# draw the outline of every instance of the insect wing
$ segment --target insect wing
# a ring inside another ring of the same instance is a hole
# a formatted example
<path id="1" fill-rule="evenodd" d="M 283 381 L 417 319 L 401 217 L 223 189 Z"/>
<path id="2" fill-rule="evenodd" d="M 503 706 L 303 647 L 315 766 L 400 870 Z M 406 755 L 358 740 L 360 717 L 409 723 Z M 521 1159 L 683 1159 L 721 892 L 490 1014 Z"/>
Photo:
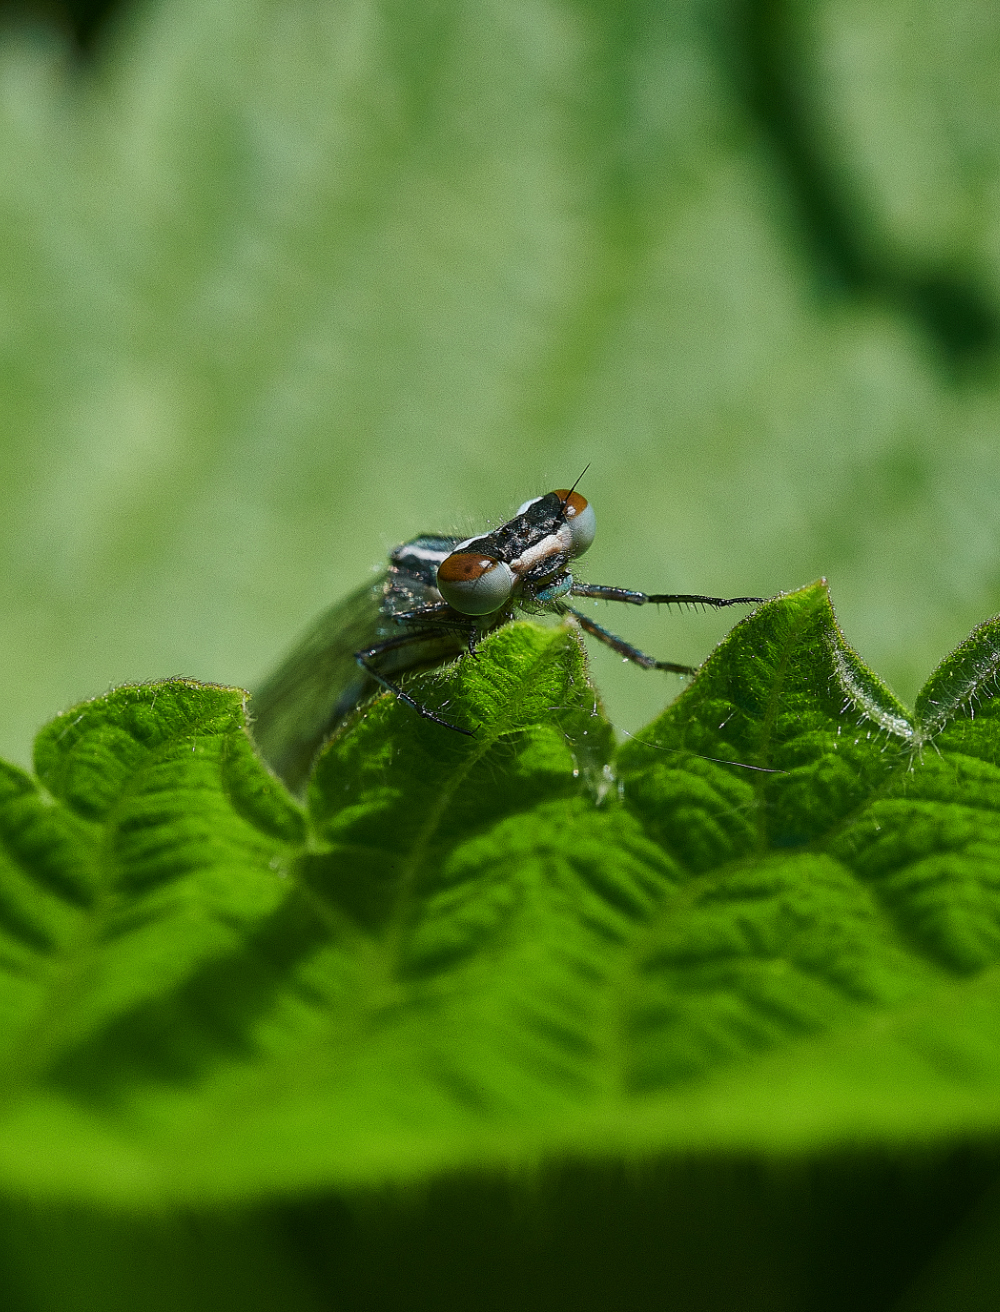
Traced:
<path id="1" fill-rule="evenodd" d="M 253 734 L 261 752 L 272 768 L 294 790 L 304 782 L 317 750 L 336 724 L 378 685 L 358 665 L 354 655 L 400 630 L 380 612 L 385 594 L 385 575 L 325 610 L 281 666 L 253 694 L 251 705 L 254 718 Z"/>

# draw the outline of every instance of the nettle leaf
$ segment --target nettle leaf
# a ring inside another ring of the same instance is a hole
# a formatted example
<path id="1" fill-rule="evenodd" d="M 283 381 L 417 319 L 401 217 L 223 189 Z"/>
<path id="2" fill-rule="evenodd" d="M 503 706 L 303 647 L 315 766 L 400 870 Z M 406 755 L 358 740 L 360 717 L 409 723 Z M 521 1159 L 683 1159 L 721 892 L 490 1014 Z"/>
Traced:
<path id="1" fill-rule="evenodd" d="M 254 754 L 240 692 L 181 680 L 120 690 L 60 716 L 37 740 L 37 779 L 8 767 L 0 780 L 0 1001 L 7 1096 L 0 1124 L 0 1183 L 9 1191 L 137 1204 L 144 1200 L 257 1199 L 293 1188 L 387 1183 L 577 1155 L 609 1159 L 719 1150 L 808 1152 L 839 1142 L 887 1146 L 996 1130 L 1000 1103 L 1000 875 L 1000 744 L 996 690 L 1000 621 L 981 626 L 932 676 L 911 716 L 844 643 L 822 583 L 774 600 L 737 626 L 678 700 L 637 739 L 616 750 L 574 629 L 515 623 L 489 636 L 475 657 L 412 679 L 414 695 L 476 729 L 471 737 L 448 732 L 385 695 L 358 709 L 319 757 L 304 812 Z"/>
<path id="2" fill-rule="evenodd" d="M 35 745 L 39 784 L 7 767 L 0 813 L 0 856 L 2 860 L 3 1002 L 9 1020 L 4 1030 L 15 1087 L 21 1080 L 20 1062 L 41 1076 L 89 1035 L 94 1035 L 228 949 L 244 928 L 276 905 L 283 895 L 278 876 L 290 850 L 302 844 L 303 818 L 281 789 L 261 772 L 244 728 L 242 692 L 180 680 L 117 691 L 65 714 L 43 731 Z"/>

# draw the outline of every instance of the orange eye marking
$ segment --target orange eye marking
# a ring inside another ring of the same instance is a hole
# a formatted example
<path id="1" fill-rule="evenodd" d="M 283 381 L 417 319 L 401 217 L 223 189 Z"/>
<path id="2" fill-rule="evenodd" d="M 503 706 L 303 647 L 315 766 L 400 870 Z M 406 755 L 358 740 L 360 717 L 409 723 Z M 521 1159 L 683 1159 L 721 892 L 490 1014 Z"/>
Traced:
<path id="1" fill-rule="evenodd" d="M 567 519 L 571 519 L 583 512 L 588 507 L 588 502 L 579 493 L 566 489 L 554 490 L 554 495 L 566 504 L 564 512 Z"/>
<path id="2" fill-rule="evenodd" d="M 493 558 L 483 556 L 477 553 L 453 553 L 442 562 L 438 569 L 438 577 L 447 583 L 473 582 L 497 567 L 499 562 Z"/>

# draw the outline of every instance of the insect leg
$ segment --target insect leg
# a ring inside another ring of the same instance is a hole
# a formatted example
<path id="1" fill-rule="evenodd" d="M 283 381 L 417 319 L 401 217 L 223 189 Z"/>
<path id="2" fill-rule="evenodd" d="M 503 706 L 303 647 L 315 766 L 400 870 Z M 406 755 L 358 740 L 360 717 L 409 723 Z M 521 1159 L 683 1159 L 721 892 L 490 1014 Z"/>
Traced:
<path id="1" fill-rule="evenodd" d="M 396 623 L 412 623 L 417 622 L 429 624 L 443 624 L 448 622 L 448 618 L 455 616 L 452 609 L 446 602 L 431 603 L 408 611 L 397 611 L 391 616 Z"/>
<path id="2" fill-rule="evenodd" d="M 410 623 L 417 621 L 436 630 L 452 631 L 461 633 L 467 637 L 467 650 L 470 655 L 476 655 L 479 640 L 482 635 L 475 624 L 470 624 L 467 618 L 461 620 L 437 619 L 429 607 L 427 611 L 402 612 L 393 616 L 394 621 L 401 623 Z M 448 612 L 452 609 L 447 607 Z"/>
<path id="3" fill-rule="evenodd" d="M 723 598 L 693 594 L 647 594 L 627 589 L 574 582 L 570 591 L 571 595 L 609 601 L 614 601 L 637 605 L 654 604 L 676 604 L 705 605 L 717 608 L 722 608 L 737 604 L 753 604 L 761 602 L 766 598 L 754 597 Z"/>
<path id="4" fill-rule="evenodd" d="M 474 736 L 472 731 L 453 724 L 423 706 L 400 686 L 385 675 L 372 663 L 388 653 L 402 649 L 411 644 L 418 644 L 436 636 L 430 629 L 415 633 L 404 634 L 398 637 L 389 639 L 370 648 L 355 653 L 355 659 L 358 665 L 384 688 L 392 693 L 424 718 L 467 736 Z"/>
<path id="5" fill-rule="evenodd" d="M 696 672 L 693 667 L 670 662 L 659 661 L 644 653 L 636 647 L 610 632 L 582 613 L 571 607 L 567 607 L 568 612 L 576 618 L 584 630 L 627 659 L 646 669 L 657 669 L 681 674 L 692 675 Z"/>
<path id="6" fill-rule="evenodd" d="M 479 642 L 487 632 L 499 625 L 497 616 L 487 617 L 489 622 L 484 625 L 476 623 L 471 617 L 456 617 L 451 607 L 446 602 L 409 612 L 401 612 L 392 616 L 393 620 L 398 623 L 419 623 L 429 629 L 450 631 L 462 633 L 466 637 L 468 654 L 477 655 Z M 509 612 L 503 612 L 504 617 L 509 618 Z"/>

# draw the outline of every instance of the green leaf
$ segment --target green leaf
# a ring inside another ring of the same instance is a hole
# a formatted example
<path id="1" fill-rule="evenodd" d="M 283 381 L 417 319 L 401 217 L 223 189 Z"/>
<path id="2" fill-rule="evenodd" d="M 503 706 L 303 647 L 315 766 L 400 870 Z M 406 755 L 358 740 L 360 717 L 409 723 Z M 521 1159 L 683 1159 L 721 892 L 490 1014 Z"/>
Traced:
<path id="1" fill-rule="evenodd" d="M 35 729 L 52 710 L 117 683 L 178 671 L 253 687 L 309 616 L 361 584 L 391 545 L 423 531 L 479 531 L 528 497 L 568 482 L 591 460 L 584 489 L 599 514 L 592 580 L 658 591 L 770 594 L 823 572 L 835 579 L 840 608 L 859 647 L 910 702 L 936 658 L 997 605 L 998 378 L 956 379 L 921 310 L 921 292 L 968 284 L 975 295 L 938 299 L 961 339 L 965 305 L 1000 306 L 996 233 L 997 14 L 979 1 L 785 4 L 780 17 L 742 4 L 713 9 L 702 0 L 519 0 L 517 6 L 309 0 L 157 0 L 122 20 L 85 70 L 44 29 L 5 26 L 0 43 L 0 416 L 0 466 L 10 509 L 0 525 L 0 650 L 14 695 L 0 703 L 0 749 L 24 765 Z M 629 636 L 646 649 L 696 665 L 724 631 L 694 614 L 669 627 L 635 614 Z M 609 655 L 594 660 L 612 720 L 633 732 L 659 709 L 658 693 Z"/>
<path id="2" fill-rule="evenodd" d="M 805 1153 L 841 1142 L 884 1147 L 996 1131 L 1000 1089 L 996 1041 L 1000 1017 L 1000 744 L 995 680 L 1000 624 L 985 624 L 937 670 L 911 717 L 846 646 L 821 583 L 770 602 L 736 627 L 684 694 L 638 738 L 615 750 L 572 628 L 512 624 L 489 636 L 476 657 L 413 680 L 414 695 L 477 727 L 471 737 L 449 732 L 384 694 L 358 709 L 322 753 L 309 788 L 309 820 L 252 753 L 239 692 L 181 680 L 121 690 L 72 710 L 44 730 L 35 748 L 39 782 L 8 769 L 1 803 L 0 978 L 5 1099 L 0 1124 L 0 1189 L 82 1200 L 261 1199 L 291 1188 L 381 1184 L 570 1156 L 608 1160 L 725 1150 Z"/>
<path id="3" fill-rule="evenodd" d="M 453 1197 L 409 1251 L 439 1253 L 470 1305 L 505 1301 L 472 1278 L 478 1253 L 552 1249 L 497 1220 L 491 1166 L 630 1154 L 677 1168 L 665 1196 L 628 1173 L 555 1192 L 571 1256 L 555 1281 L 509 1306 L 627 1306 L 587 1281 L 610 1236 L 649 1236 L 633 1286 L 693 1252 L 712 1255 L 664 1305 L 707 1307 L 709 1278 L 725 1281 L 718 1305 L 860 1307 L 893 1302 L 876 1280 L 837 1289 L 864 1239 L 881 1254 L 890 1215 L 922 1254 L 928 1232 L 904 1203 L 940 1191 L 907 1177 L 884 1206 L 861 1207 L 851 1165 L 814 1232 L 853 1235 L 838 1263 L 825 1252 L 815 1300 L 795 1298 L 804 1205 L 767 1220 L 738 1168 L 708 1189 L 711 1152 L 815 1155 L 824 1144 L 853 1143 L 870 1170 L 886 1147 L 968 1140 L 982 1171 L 995 1124 L 993 628 L 986 628 L 913 699 L 933 660 L 998 604 L 998 406 L 997 9 L 974 0 L 705 5 L 704 0 L 519 0 L 515 5 L 308 0 L 160 0 L 125 16 L 88 66 L 36 21 L 0 33 L 0 462 L 7 510 L 0 524 L 2 750 L 25 766 L 31 737 L 51 708 L 171 669 L 253 685 L 307 615 L 357 587 L 391 544 L 427 530 L 472 532 L 583 468 L 602 529 L 589 560 L 594 581 L 666 591 L 765 593 L 828 572 L 851 638 L 916 710 L 907 713 L 839 640 L 819 592 L 787 599 L 740 630 L 669 715 L 617 758 L 577 682 L 557 690 L 572 645 L 524 659 L 550 692 L 525 718 L 491 700 L 520 648 L 419 685 L 484 727 L 475 744 L 440 743 L 401 708 L 373 703 L 330 749 L 305 817 L 255 759 L 238 717 L 223 731 L 218 693 L 174 684 L 177 699 L 141 689 L 90 706 L 86 742 L 65 719 L 39 748 L 40 781 L 11 766 L 0 771 L 1 1181 L 6 1191 L 82 1200 L 72 1219 L 44 1230 L 12 1204 L 0 1225 L 9 1263 L 34 1264 L 29 1308 L 255 1306 L 259 1289 L 301 1302 L 259 1229 L 125 1233 L 91 1204 L 254 1202 L 280 1191 L 454 1177 Z M 631 614 L 626 636 L 658 655 L 697 665 L 722 632 L 722 619 L 655 615 Z M 596 651 L 594 669 L 613 723 L 631 733 L 662 707 L 665 684 Z M 406 1247 L 380 1232 L 363 1244 L 331 1222 L 366 1291 Z M 184 1287 L 185 1259 L 195 1248 L 219 1278 L 202 1301 Z M 104 1252 L 103 1290 L 76 1279 L 91 1252 Z M 473 1171 L 487 1200 L 477 1241 Z M 404 1276 L 382 1306 L 410 1298 Z M 716 1229 L 688 1228 L 699 1205 Z M 974 1196 L 959 1172 L 950 1197 Z"/>
<path id="4" fill-rule="evenodd" d="M 10 1098 L 43 1076 L 89 1034 L 98 1035 L 148 998 L 158 997 L 199 968 L 229 952 L 241 933 L 281 899 L 278 873 L 292 846 L 301 843 L 302 820 L 277 785 L 261 775 L 243 725 L 243 693 L 178 681 L 121 690 L 66 713 L 41 733 L 35 748 L 40 785 L 10 771 L 0 821 L 3 843 L 4 1006 L 9 1022 L 4 1031 L 8 1060 L 5 1082 Z"/>

